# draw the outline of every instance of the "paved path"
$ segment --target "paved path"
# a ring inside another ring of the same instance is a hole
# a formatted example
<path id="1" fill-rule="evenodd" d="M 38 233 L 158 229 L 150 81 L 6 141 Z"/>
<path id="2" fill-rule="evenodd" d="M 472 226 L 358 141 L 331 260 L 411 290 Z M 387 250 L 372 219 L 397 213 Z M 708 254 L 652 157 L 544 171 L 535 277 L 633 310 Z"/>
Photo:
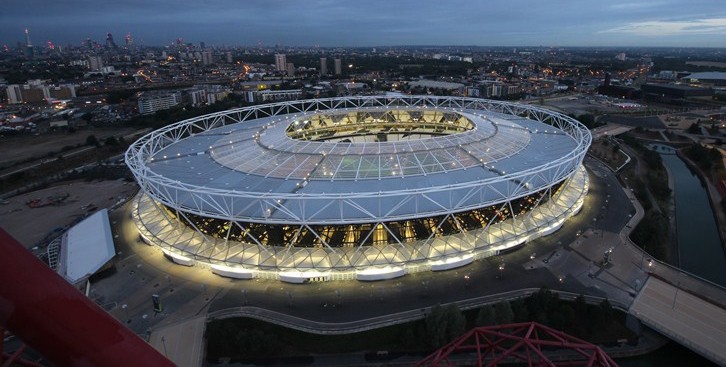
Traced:
<path id="1" fill-rule="evenodd" d="M 178 367 L 194 367 L 202 365 L 204 344 L 204 334 L 206 326 L 206 316 L 199 316 L 194 318 L 175 324 L 160 328 L 151 333 L 149 343 L 156 349 L 172 360 Z"/>

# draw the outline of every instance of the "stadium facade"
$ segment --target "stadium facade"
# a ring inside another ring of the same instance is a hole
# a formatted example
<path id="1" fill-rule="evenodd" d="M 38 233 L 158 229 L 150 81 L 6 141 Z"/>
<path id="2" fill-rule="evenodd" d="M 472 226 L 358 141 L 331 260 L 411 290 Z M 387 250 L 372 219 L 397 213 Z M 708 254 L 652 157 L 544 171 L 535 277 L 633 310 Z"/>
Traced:
<path id="1" fill-rule="evenodd" d="M 203 264 L 219 275 L 237 278 L 273 278 L 291 282 L 339 279 L 375 280 L 392 278 L 413 272 L 456 268 L 555 231 L 581 208 L 588 189 L 588 179 L 582 162 L 592 139 L 588 129 L 572 118 L 535 106 L 473 98 L 422 96 L 366 96 L 292 101 L 241 108 L 181 121 L 150 133 L 132 144 L 124 157 L 142 189 L 134 202 L 133 219 L 144 241 L 160 247 L 175 262 L 187 265 Z"/>

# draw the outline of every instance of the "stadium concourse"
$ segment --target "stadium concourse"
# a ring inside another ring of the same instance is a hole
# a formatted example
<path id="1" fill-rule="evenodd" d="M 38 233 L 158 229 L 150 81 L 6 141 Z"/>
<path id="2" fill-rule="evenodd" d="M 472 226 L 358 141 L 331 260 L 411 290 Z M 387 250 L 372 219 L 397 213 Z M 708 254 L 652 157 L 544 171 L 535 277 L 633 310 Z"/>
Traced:
<path id="1" fill-rule="evenodd" d="M 592 139 L 586 128 L 572 118 L 534 106 L 472 98 L 423 96 L 376 96 L 305 100 L 246 107 L 182 121 L 146 135 L 131 146 L 125 157 L 142 190 L 134 202 L 133 218 L 144 241 L 160 247 L 175 262 L 186 265 L 203 264 L 217 274 L 234 278 L 267 278 L 296 283 L 342 279 L 374 280 L 395 278 L 408 273 L 456 268 L 555 231 L 581 208 L 588 189 L 588 177 L 581 163 Z"/>

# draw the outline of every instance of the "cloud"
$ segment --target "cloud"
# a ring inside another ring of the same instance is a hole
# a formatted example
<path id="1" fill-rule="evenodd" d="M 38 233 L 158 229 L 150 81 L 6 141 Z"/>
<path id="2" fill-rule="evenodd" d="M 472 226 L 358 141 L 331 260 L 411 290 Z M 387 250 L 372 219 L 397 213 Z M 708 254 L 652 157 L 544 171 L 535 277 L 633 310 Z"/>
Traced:
<path id="1" fill-rule="evenodd" d="M 651 9 L 660 7 L 664 5 L 669 4 L 664 2 L 625 2 L 627 3 L 613 4 L 607 5 L 607 8 L 614 10 L 626 10 L 628 11 L 644 9 Z"/>
<path id="2" fill-rule="evenodd" d="M 726 35 L 726 18 L 705 18 L 701 19 L 670 21 L 649 21 L 635 22 L 603 31 L 599 33 L 627 33 L 642 36 L 671 36 L 697 34 L 717 34 Z"/>

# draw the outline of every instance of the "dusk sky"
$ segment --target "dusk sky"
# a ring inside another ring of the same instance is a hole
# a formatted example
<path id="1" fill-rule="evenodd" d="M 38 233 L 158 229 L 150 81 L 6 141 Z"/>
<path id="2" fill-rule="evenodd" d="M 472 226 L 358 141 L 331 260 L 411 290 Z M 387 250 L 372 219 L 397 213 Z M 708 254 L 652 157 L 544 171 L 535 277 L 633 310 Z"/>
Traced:
<path id="1" fill-rule="evenodd" d="M 5 0 L 0 5 L 0 44 L 14 45 L 23 39 L 23 28 L 29 28 L 33 44 L 40 45 L 49 40 L 57 44 L 78 44 L 87 37 L 103 43 L 106 32 L 111 32 L 120 45 L 126 33 L 131 32 L 136 43 L 147 45 L 165 45 L 180 36 L 187 42 L 205 42 L 209 45 L 267 45 L 312 46 L 465 45 L 501 46 L 666 46 L 726 47 L 726 2 L 722 0 L 638 1 L 611 0 L 607 1 L 575 0 L 437 1 L 415 0 L 394 1 L 334 0 L 282 1 L 276 0 L 34 0 Z"/>

